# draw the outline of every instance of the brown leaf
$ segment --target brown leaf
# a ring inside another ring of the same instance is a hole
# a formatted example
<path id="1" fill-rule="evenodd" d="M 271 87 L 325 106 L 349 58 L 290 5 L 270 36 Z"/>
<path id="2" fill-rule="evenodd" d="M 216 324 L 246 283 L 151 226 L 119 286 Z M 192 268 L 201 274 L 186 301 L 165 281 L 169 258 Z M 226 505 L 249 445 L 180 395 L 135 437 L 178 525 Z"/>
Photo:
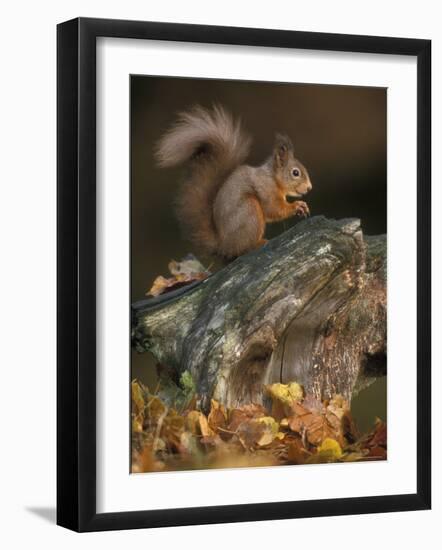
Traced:
<path id="1" fill-rule="evenodd" d="M 213 431 L 210 427 L 208 421 L 206 417 L 203 413 L 200 413 L 199 423 L 201 435 L 204 437 L 209 437 L 214 435 Z"/>
<path id="2" fill-rule="evenodd" d="M 145 387 L 141 383 L 134 379 L 131 384 L 131 389 L 132 417 L 132 432 L 136 433 L 140 433 L 143 431 L 145 416 L 145 398 L 147 394 Z"/>
<path id="3" fill-rule="evenodd" d="M 387 443 L 387 428 L 385 423 L 379 419 L 376 419 L 375 429 L 367 444 L 368 447 L 377 447 L 379 446 L 386 447 Z"/>
<path id="4" fill-rule="evenodd" d="M 252 421 L 265 425 L 265 431 L 256 443 L 260 447 L 268 445 L 278 438 L 279 430 L 279 424 L 273 417 L 269 416 L 264 416 Z"/>
<path id="5" fill-rule="evenodd" d="M 235 432 L 240 424 L 248 419 L 259 418 L 267 415 L 267 411 L 265 409 L 262 405 L 254 404 L 251 404 L 240 407 L 242 408 L 231 409 L 228 414 L 228 431 Z"/>
<path id="6" fill-rule="evenodd" d="M 387 456 L 387 452 L 385 448 L 380 446 L 374 446 L 376 447 L 371 447 L 368 452 L 367 456 L 373 458 L 377 458 L 382 460 L 386 460 Z"/>
<path id="7" fill-rule="evenodd" d="M 321 444 L 327 437 L 334 438 L 340 437 L 339 436 L 334 428 L 328 423 L 327 419 L 324 415 L 311 413 L 300 404 L 296 404 L 292 408 L 294 415 L 288 419 L 290 429 L 299 434 L 306 437 L 308 442 L 312 445 L 317 446 Z"/>
<path id="8" fill-rule="evenodd" d="M 211 402 L 211 408 L 210 412 L 208 416 L 208 421 L 210 428 L 216 432 L 220 428 L 224 430 L 227 428 L 227 417 L 226 412 L 224 406 L 219 404 L 217 401 L 212 399 Z"/>
<path id="9" fill-rule="evenodd" d="M 279 421 L 287 415 L 288 411 L 293 404 L 302 400 L 303 398 L 303 390 L 301 386 L 295 382 L 292 382 L 288 384 L 276 383 L 265 386 L 265 388 L 272 400 L 272 416 Z"/>
<path id="10" fill-rule="evenodd" d="M 366 449 L 369 457 L 377 457 L 382 459 L 386 459 L 387 437 L 387 428 L 385 423 L 378 418 L 377 417 L 374 430 L 369 434 L 364 436 L 356 443 L 355 447 L 362 449 Z"/>
<path id="11" fill-rule="evenodd" d="M 315 446 L 321 444 L 325 439 L 330 438 L 336 437 L 337 439 L 341 439 L 340 434 L 335 431 L 329 424 L 324 416 L 320 415 L 313 415 L 306 420 L 307 438 L 310 443 Z"/>
<path id="12" fill-rule="evenodd" d="M 141 383 L 134 379 L 131 383 L 131 391 L 133 410 L 134 414 L 144 413 L 145 403 L 144 395 L 145 396 Z"/>
<path id="13" fill-rule="evenodd" d="M 248 417 L 253 418 L 258 418 L 266 415 L 268 413 L 267 412 L 264 406 L 259 404 L 252 403 L 241 406 L 238 410 L 239 410 L 245 413 Z"/>
<path id="14" fill-rule="evenodd" d="M 239 425 L 236 432 L 241 442 L 247 450 L 256 446 L 261 447 L 269 445 L 277 437 L 279 426 L 273 417 L 266 416 L 262 416 L 264 417 L 247 419 Z"/>
<path id="15" fill-rule="evenodd" d="M 189 257 L 184 258 L 181 262 L 171 261 L 168 266 L 173 277 L 166 278 L 160 275 L 154 281 L 150 289 L 146 294 L 146 295 L 155 297 L 180 287 L 185 286 L 193 282 L 203 280 L 209 276 L 210 272 L 193 256 L 189 255 Z"/>
<path id="16" fill-rule="evenodd" d="M 321 414 L 325 412 L 325 407 L 323 403 L 312 394 L 307 394 L 303 400 L 302 403 L 303 407 L 307 409 L 311 412 L 314 413 Z"/>
<path id="17" fill-rule="evenodd" d="M 155 455 L 151 447 L 146 445 L 141 452 L 134 452 L 132 455 L 132 462 L 131 469 L 132 473 L 140 473 L 158 471 L 164 470 L 165 466 L 163 462 L 155 459 Z"/>
<path id="18" fill-rule="evenodd" d="M 353 441 L 356 433 L 356 429 L 350 415 L 348 404 L 342 397 L 337 395 L 326 404 L 321 404 L 314 398 L 310 397 L 306 397 L 302 403 L 296 403 L 291 406 L 292 415 L 289 419 L 289 425 L 292 430 L 306 437 L 308 442 L 315 446 L 319 446 L 327 437 L 337 441 L 342 448 L 347 444 L 346 436 Z"/>
<path id="19" fill-rule="evenodd" d="M 266 430 L 265 425 L 255 421 L 254 419 L 243 421 L 238 427 L 236 431 L 239 438 L 245 449 L 249 449 L 253 448 L 259 440 L 263 437 Z"/>
<path id="20" fill-rule="evenodd" d="M 204 437 L 210 437 L 214 435 L 214 431 L 210 427 L 208 421 L 206 417 L 202 412 L 195 410 L 188 412 L 185 421 L 185 426 L 192 434 L 196 435 L 200 435 Z"/>
<path id="21" fill-rule="evenodd" d="M 326 462 L 343 462 L 386 459 L 387 453 L 386 425 L 378 419 L 372 432 L 358 439 L 348 405 L 342 397 L 336 395 L 329 401 L 322 402 L 307 394 L 301 401 L 295 399 L 286 385 L 279 385 L 277 391 L 274 403 L 280 403 L 288 414 L 280 419 L 269 415 L 264 406 L 252 403 L 229 410 L 214 399 L 207 416 L 196 408 L 196 396 L 191 405 L 178 410 L 167 406 L 157 394 L 152 395 L 146 387 L 135 379 L 131 385 L 132 399 L 132 472 L 193 469 L 197 468 L 258 466 L 282 464 L 306 464 Z"/>
<path id="22" fill-rule="evenodd" d="M 146 407 L 146 412 L 150 423 L 156 425 L 160 419 L 160 418 L 164 417 L 167 413 L 167 409 L 165 405 L 159 397 L 155 396 L 149 398 Z"/>
<path id="23" fill-rule="evenodd" d="M 193 410 L 189 412 L 188 413 L 185 418 L 185 424 L 186 430 L 188 430 L 191 434 L 195 435 L 199 434 L 199 417 L 201 413 L 197 410 Z"/>
<path id="24" fill-rule="evenodd" d="M 310 457 L 311 453 L 308 452 L 303 445 L 301 438 L 297 437 L 293 438 L 289 438 L 287 441 L 287 459 L 290 464 L 304 464 L 306 460 Z"/>
<path id="25" fill-rule="evenodd" d="M 160 432 L 162 438 L 166 444 L 168 448 L 173 448 L 178 449 L 181 442 L 181 436 L 184 430 L 185 424 L 184 418 L 180 415 L 171 413 L 173 414 L 169 414 L 163 419 Z"/>

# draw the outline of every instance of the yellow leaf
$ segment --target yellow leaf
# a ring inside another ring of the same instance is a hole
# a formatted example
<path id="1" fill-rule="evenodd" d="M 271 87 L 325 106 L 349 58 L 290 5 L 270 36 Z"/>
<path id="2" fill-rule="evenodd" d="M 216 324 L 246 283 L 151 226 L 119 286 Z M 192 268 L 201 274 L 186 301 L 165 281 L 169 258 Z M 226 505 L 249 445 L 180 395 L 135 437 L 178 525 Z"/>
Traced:
<path id="1" fill-rule="evenodd" d="M 216 431 L 220 428 L 222 429 L 226 428 L 227 417 L 225 407 L 215 400 L 211 398 L 211 409 L 209 414 L 207 418 L 209 425 L 212 430 Z"/>
<path id="2" fill-rule="evenodd" d="M 166 415 L 167 409 L 165 405 L 162 401 L 158 396 L 154 396 L 149 399 L 147 405 L 147 409 L 149 418 L 152 422 L 157 423 L 160 419 Z"/>
<path id="3" fill-rule="evenodd" d="M 269 416 L 265 416 L 255 419 L 257 422 L 265 424 L 274 434 L 278 433 L 279 429 L 279 424 L 273 417 Z"/>
<path id="4" fill-rule="evenodd" d="M 303 391 L 302 386 L 295 382 L 290 382 L 292 383 L 286 384 L 277 383 L 270 385 L 266 386 L 266 388 L 271 397 L 283 403 L 288 405 L 293 402 L 302 400 L 303 396 Z"/>
<path id="5" fill-rule="evenodd" d="M 136 416 L 132 421 L 132 432 L 135 433 L 139 433 L 143 432 L 143 425 L 142 420 L 140 420 L 139 416 Z"/>
<path id="6" fill-rule="evenodd" d="M 143 432 L 143 427 L 145 416 L 145 406 L 144 395 L 143 390 L 140 384 L 137 380 L 133 380 L 131 384 L 132 406 L 132 433 L 139 433 Z"/>
<path id="7" fill-rule="evenodd" d="M 201 413 L 199 411 L 193 410 L 187 414 L 185 421 L 186 428 L 191 434 L 196 435 L 199 431 L 199 418 Z"/>
<path id="8" fill-rule="evenodd" d="M 318 448 L 318 454 L 325 457 L 332 459 L 336 459 L 337 460 L 341 458 L 343 453 L 341 447 L 337 441 L 331 438 L 326 438 L 321 444 Z"/>
<path id="9" fill-rule="evenodd" d="M 154 441 L 153 450 L 154 452 L 163 451 L 166 449 L 166 445 L 163 439 L 159 438 L 158 438 Z"/>
<path id="10" fill-rule="evenodd" d="M 263 417 L 253 420 L 256 422 L 264 425 L 265 429 L 264 431 L 256 443 L 260 446 L 264 446 L 269 444 L 276 438 L 279 431 L 279 424 L 273 417 L 267 416 Z"/>
<path id="11" fill-rule="evenodd" d="M 200 431 L 202 436 L 205 437 L 209 437 L 215 434 L 213 431 L 210 427 L 208 423 L 208 421 L 206 417 L 203 413 L 200 413 L 199 422 Z"/>
<path id="12" fill-rule="evenodd" d="M 138 381 L 134 379 L 131 383 L 131 387 L 132 401 L 135 405 L 137 409 L 137 413 L 143 413 L 144 411 L 145 404 L 142 390 L 140 385 Z"/>
<path id="13" fill-rule="evenodd" d="M 186 419 L 185 423 L 186 427 L 192 434 L 197 435 L 201 435 L 204 437 L 209 437 L 214 435 L 214 431 L 210 427 L 206 417 L 203 413 L 199 411 L 193 410 L 188 413 Z"/>

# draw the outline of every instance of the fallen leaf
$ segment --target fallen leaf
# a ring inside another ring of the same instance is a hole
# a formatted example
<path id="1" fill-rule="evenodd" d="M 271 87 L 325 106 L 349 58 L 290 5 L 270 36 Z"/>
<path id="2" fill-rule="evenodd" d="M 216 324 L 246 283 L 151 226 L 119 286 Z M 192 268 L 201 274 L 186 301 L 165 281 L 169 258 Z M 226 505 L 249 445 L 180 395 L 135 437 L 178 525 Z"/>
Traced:
<path id="1" fill-rule="evenodd" d="M 151 447 L 145 446 L 141 452 L 137 452 L 133 453 L 132 460 L 132 464 L 131 469 L 132 473 L 142 473 L 146 472 L 159 471 L 163 470 L 165 466 L 163 462 L 155 459 L 155 455 Z"/>
<path id="2" fill-rule="evenodd" d="M 301 438 L 297 437 L 291 437 L 286 439 L 287 453 L 287 460 L 289 464 L 305 464 L 306 460 L 311 456 L 311 453 L 306 450 L 302 442 Z"/>
<path id="3" fill-rule="evenodd" d="M 196 410 L 193 410 L 189 412 L 188 413 L 185 418 L 185 422 L 186 430 L 187 430 L 194 435 L 200 434 L 199 429 L 199 418 L 202 413 L 201 412 Z"/>
<path id="4" fill-rule="evenodd" d="M 320 445 L 327 437 L 339 436 L 333 427 L 328 423 L 327 419 L 324 415 L 311 413 L 308 409 L 299 404 L 295 404 L 292 408 L 294 415 L 288 419 L 289 426 L 291 430 L 305 437 L 310 444 L 316 446 Z"/>
<path id="5" fill-rule="evenodd" d="M 279 401 L 284 404 L 290 405 L 292 403 L 296 401 L 301 401 L 303 398 L 303 391 L 302 386 L 294 382 L 290 382 L 292 383 L 286 384 L 277 383 L 266 386 L 266 390 L 273 399 Z"/>
<path id="6" fill-rule="evenodd" d="M 326 438 L 317 449 L 318 454 L 324 457 L 329 457 L 332 459 L 337 460 L 341 458 L 343 453 L 340 444 L 335 440 L 330 438 Z"/>
<path id="7" fill-rule="evenodd" d="M 314 413 L 321 414 L 325 412 L 325 408 L 324 403 L 311 394 L 307 394 L 303 400 L 302 402 L 303 406 L 311 412 Z"/>
<path id="8" fill-rule="evenodd" d="M 227 426 L 227 417 L 226 412 L 224 406 L 220 405 L 217 401 L 212 399 L 211 402 L 211 409 L 208 416 L 208 423 L 211 429 L 217 432 L 221 427 L 221 430 L 226 430 Z"/>
<path id="9" fill-rule="evenodd" d="M 262 405 L 254 404 L 250 404 L 244 406 L 240 408 L 231 409 L 228 414 L 228 427 L 227 427 L 230 432 L 235 432 L 238 428 L 241 423 L 249 419 L 258 418 L 265 416 L 268 414 L 266 410 Z"/>
<path id="10" fill-rule="evenodd" d="M 265 388 L 272 400 L 272 408 L 271 415 L 279 421 L 287 415 L 290 408 L 295 402 L 303 400 L 303 390 L 301 386 L 294 382 L 287 384 L 276 383 L 266 386 Z"/>
<path id="11" fill-rule="evenodd" d="M 165 293 L 180 287 L 185 286 L 193 282 L 206 279 L 211 273 L 192 255 L 190 255 L 179 262 L 172 260 L 169 263 L 168 268 L 172 275 L 172 277 L 167 278 L 161 275 L 156 278 L 146 295 L 154 297 Z"/>
<path id="12" fill-rule="evenodd" d="M 181 436 L 184 430 L 185 426 L 185 419 L 180 415 L 172 411 L 163 418 L 160 429 L 160 434 L 168 448 L 174 448 L 178 449 L 181 442 Z"/>
<path id="13" fill-rule="evenodd" d="M 144 413 L 145 403 L 144 397 L 144 393 L 141 384 L 136 380 L 131 381 L 131 387 L 132 403 L 136 410 L 136 413 Z"/>
<path id="14" fill-rule="evenodd" d="M 148 400 L 146 407 L 147 418 L 151 424 L 156 425 L 160 419 L 160 418 L 164 417 L 167 413 L 167 409 L 162 400 L 158 396 L 153 396 Z"/>
<path id="15" fill-rule="evenodd" d="M 369 447 L 376 447 L 381 446 L 386 447 L 387 443 L 387 428 L 385 423 L 377 417 L 375 424 L 375 429 L 372 435 L 368 439 L 366 446 Z"/>
<path id="16" fill-rule="evenodd" d="M 202 412 L 195 410 L 188 412 L 185 420 L 185 424 L 188 430 L 195 435 L 200 435 L 204 437 L 209 437 L 214 435 L 214 431 L 210 427 L 208 421 L 206 417 Z"/>
<path id="17" fill-rule="evenodd" d="M 278 436 L 279 430 L 279 424 L 273 417 L 267 416 L 265 417 L 261 417 L 253 421 L 264 425 L 265 427 L 264 432 L 257 442 L 256 442 L 258 446 L 263 446 L 268 445 Z"/>
<path id="18" fill-rule="evenodd" d="M 143 430 L 145 415 L 145 394 L 142 386 L 137 380 L 133 380 L 131 384 L 132 406 L 132 431 L 135 432 L 141 433 Z"/>
<path id="19" fill-rule="evenodd" d="M 352 462 L 368 460 L 382 460 L 387 458 L 387 435 L 385 423 L 377 419 L 373 430 L 362 437 L 356 437 L 356 432 L 347 402 L 340 395 L 322 403 L 312 395 L 304 395 L 301 387 L 296 383 L 270 385 L 268 392 L 272 397 L 272 415 L 263 405 L 252 403 L 229 409 L 216 400 L 211 399 L 210 410 L 207 415 L 196 407 L 198 401 L 192 377 L 186 371 L 171 384 L 166 384 L 162 378 L 155 394 L 151 394 L 146 386 L 136 380 L 131 383 L 132 406 L 132 472 L 166 471 L 212 468 L 265 466 L 281 464 L 312 464 L 332 462 Z M 280 408 L 277 416 L 273 414 L 275 405 Z"/>
<path id="20" fill-rule="evenodd" d="M 380 446 L 376 446 L 369 449 L 367 456 L 370 457 L 374 458 L 375 457 L 384 460 L 387 458 L 387 452 L 385 448 Z"/>
<path id="21" fill-rule="evenodd" d="M 201 435 L 204 437 L 209 437 L 214 435 L 213 431 L 210 427 L 208 421 L 206 417 L 203 413 L 200 413 L 199 424 Z"/>
<path id="22" fill-rule="evenodd" d="M 175 276 L 184 275 L 192 276 L 192 275 L 200 273 L 210 273 L 198 259 L 192 254 L 189 254 L 179 262 L 172 260 L 169 262 L 168 267 L 171 274 Z"/>

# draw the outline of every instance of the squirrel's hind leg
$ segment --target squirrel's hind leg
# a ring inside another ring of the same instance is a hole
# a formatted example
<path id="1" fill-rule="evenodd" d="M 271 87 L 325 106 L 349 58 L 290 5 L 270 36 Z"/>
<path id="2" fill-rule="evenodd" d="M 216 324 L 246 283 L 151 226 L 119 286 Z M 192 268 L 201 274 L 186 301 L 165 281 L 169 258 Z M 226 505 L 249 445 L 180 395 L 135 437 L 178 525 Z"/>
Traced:
<path id="1" fill-rule="evenodd" d="M 214 215 L 219 241 L 219 254 L 227 258 L 235 258 L 259 247 L 267 242 L 263 239 L 265 228 L 264 216 L 258 200 L 255 196 L 251 195 L 241 199 L 236 207 L 227 212 L 218 212 L 215 207 Z"/>

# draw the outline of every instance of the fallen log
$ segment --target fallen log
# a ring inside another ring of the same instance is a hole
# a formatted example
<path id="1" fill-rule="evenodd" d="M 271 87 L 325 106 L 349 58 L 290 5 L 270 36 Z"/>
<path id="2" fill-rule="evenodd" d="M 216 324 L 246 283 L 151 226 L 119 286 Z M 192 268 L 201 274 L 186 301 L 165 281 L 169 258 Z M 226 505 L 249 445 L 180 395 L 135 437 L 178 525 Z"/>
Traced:
<path id="1" fill-rule="evenodd" d="M 264 384 L 297 381 L 309 392 L 323 400 L 340 393 L 349 401 L 360 389 L 386 373 L 386 236 L 364 237 L 358 219 L 330 220 L 323 217 L 314 217 L 299 223 L 254 252 L 240 257 L 204 281 L 152 299 L 146 299 L 132 305 L 132 344 L 140 352 L 151 352 L 159 364 L 178 376 L 186 370 L 192 374 L 203 408 L 214 398 L 230 407 L 252 402 L 261 403 L 265 399 Z"/>

